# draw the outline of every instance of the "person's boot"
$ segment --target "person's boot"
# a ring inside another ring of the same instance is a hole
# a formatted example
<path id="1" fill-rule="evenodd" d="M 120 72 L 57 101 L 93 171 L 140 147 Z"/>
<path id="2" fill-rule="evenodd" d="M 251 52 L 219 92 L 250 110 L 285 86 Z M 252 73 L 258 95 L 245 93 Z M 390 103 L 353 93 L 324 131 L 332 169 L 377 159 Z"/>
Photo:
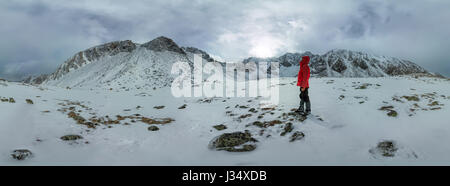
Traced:
<path id="1" fill-rule="evenodd" d="M 302 101 L 301 100 L 300 105 L 296 112 L 300 114 L 304 114 L 304 103 L 306 102 Z"/>
<path id="2" fill-rule="evenodd" d="M 308 115 L 311 113 L 311 103 L 310 102 L 306 102 L 306 110 L 305 114 Z"/>

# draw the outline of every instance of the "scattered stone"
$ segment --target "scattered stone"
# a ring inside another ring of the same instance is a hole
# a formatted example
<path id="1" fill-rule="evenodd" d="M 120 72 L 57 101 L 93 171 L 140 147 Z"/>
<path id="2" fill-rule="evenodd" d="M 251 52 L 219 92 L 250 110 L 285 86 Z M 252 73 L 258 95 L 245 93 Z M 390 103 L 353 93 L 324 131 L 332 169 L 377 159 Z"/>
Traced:
<path id="1" fill-rule="evenodd" d="M 380 110 L 385 111 L 386 110 L 390 110 L 394 108 L 393 106 L 384 106 L 379 109 Z"/>
<path id="2" fill-rule="evenodd" d="M 88 128 L 94 128 L 95 130 L 97 124 L 90 122 L 86 122 L 82 124 L 86 125 Z"/>
<path id="3" fill-rule="evenodd" d="M 265 107 L 267 108 L 263 108 L 260 110 L 267 111 L 273 111 L 276 109 L 273 107 Z"/>
<path id="4" fill-rule="evenodd" d="M 240 119 L 244 119 L 252 116 L 252 114 L 244 114 L 246 115 L 242 115 L 238 118 Z"/>
<path id="5" fill-rule="evenodd" d="M 394 157 L 398 149 L 397 145 L 394 141 L 388 140 L 380 142 L 379 142 L 377 146 L 369 150 L 369 152 L 373 155 L 380 155 L 384 157 Z"/>
<path id="6" fill-rule="evenodd" d="M 392 100 L 397 102 L 404 103 L 404 101 L 403 101 L 397 97 L 395 96 L 391 98 L 393 99 Z"/>
<path id="7" fill-rule="evenodd" d="M 278 120 L 272 120 L 274 121 L 269 121 L 264 123 L 269 126 L 273 126 L 277 124 L 282 124 L 282 121 Z"/>
<path id="8" fill-rule="evenodd" d="M 439 105 L 439 102 L 438 101 L 434 101 L 431 103 L 427 105 L 430 106 L 435 106 Z"/>
<path id="9" fill-rule="evenodd" d="M 213 98 L 202 98 L 204 99 L 200 99 L 196 102 L 203 103 L 211 103 L 213 100 Z"/>
<path id="10" fill-rule="evenodd" d="M 69 117 L 75 120 L 75 122 L 76 120 L 78 124 L 85 124 L 83 123 L 87 120 L 86 119 L 82 117 L 78 114 L 72 111 L 68 113 L 68 117 Z"/>
<path id="11" fill-rule="evenodd" d="M 338 99 L 341 100 L 342 100 L 346 97 L 344 95 L 340 95 Z"/>
<path id="12" fill-rule="evenodd" d="M 264 127 L 264 123 L 263 123 L 259 121 L 256 121 L 251 124 L 259 127 L 262 128 Z"/>
<path id="13" fill-rule="evenodd" d="M 165 108 L 165 106 L 155 106 L 154 109 L 159 109 L 157 110 Z"/>
<path id="14" fill-rule="evenodd" d="M 30 104 L 34 104 L 32 100 L 30 99 L 26 99 L 26 103 Z"/>
<path id="15" fill-rule="evenodd" d="M 156 126 L 151 126 L 147 128 L 149 129 L 147 130 L 152 131 L 157 131 L 160 129 Z"/>
<path id="16" fill-rule="evenodd" d="M 18 150 L 14 150 L 11 155 L 12 157 L 13 158 L 17 160 L 24 160 L 31 157 L 33 154 L 30 150 L 24 149 L 16 149 Z"/>
<path id="17" fill-rule="evenodd" d="M 306 135 L 302 132 L 296 131 L 290 138 L 290 142 L 293 142 L 297 140 L 302 140 L 305 136 Z"/>
<path id="18" fill-rule="evenodd" d="M 72 141 L 76 140 L 83 139 L 83 137 L 79 135 L 64 135 L 66 136 L 61 136 L 63 137 L 59 138 L 65 141 Z"/>
<path id="19" fill-rule="evenodd" d="M 141 122 L 143 122 L 149 124 L 167 124 L 172 122 L 175 121 L 174 119 L 170 118 L 164 118 L 154 119 L 143 117 L 141 118 Z"/>
<path id="20" fill-rule="evenodd" d="M 409 101 L 417 101 L 415 102 L 420 101 L 419 97 L 415 95 L 413 96 L 403 96 L 401 97 Z"/>
<path id="21" fill-rule="evenodd" d="M 265 128 L 279 124 L 282 124 L 283 122 L 279 120 L 275 120 L 271 121 L 266 121 L 264 122 L 256 121 L 251 124 L 257 126 L 261 128 Z"/>
<path id="22" fill-rule="evenodd" d="M 365 83 L 355 88 L 356 89 L 367 89 L 368 86 L 371 86 L 371 84 Z"/>
<path id="23" fill-rule="evenodd" d="M 293 127 L 292 123 L 287 123 L 284 128 L 283 131 L 283 132 L 279 135 L 284 136 L 288 133 L 292 132 L 293 128 Z"/>
<path id="24" fill-rule="evenodd" d="M 219 131 L 227 129 L 227 127 L 225 125 L 221 124 L 219 125 L 212 126 L 215 128 L 215 129 Z"/>
<path id="25" fill-rule="evenodd" d="M 249 109 L 249 112 L 255 113 L 259 112 L 254 108 L 250 108 L 252 109 Z"/>
<path id="26" fill-rule="evenodd" d="M 187 104 L 185 104 L 181 106 L 177 109 L 185 109 L 187 106 Z"/>
<path id="27" fill-rule="evenodd" d="M 387 114 L 388 116 L 393 117 L 397 117 L 398 113 L 394 110 L 390 110 Z"/>
<path id="28" fill-rule="evenodd" d="M 256 145 L 250 143 L 254 143 L 257 142 L 248 131 L 244 131 L 246 132 L 242 132 L 226 133 L 221 135 L 213 139 L 209 145 L 209 149 L 223 150 L 231 152 L 245 152 L 252 151 L 256 149 Z"/>

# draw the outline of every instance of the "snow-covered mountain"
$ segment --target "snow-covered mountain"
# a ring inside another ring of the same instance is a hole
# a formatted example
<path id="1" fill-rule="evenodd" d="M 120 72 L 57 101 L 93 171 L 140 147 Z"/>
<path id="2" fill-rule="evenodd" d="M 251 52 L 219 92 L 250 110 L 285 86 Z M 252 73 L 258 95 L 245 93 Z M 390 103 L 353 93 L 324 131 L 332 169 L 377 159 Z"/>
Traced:
<path id="1" fill-rule="evenodd" d="M 52 74 L 47 77 L 39 77 L 42 84 L 63 87 L 94 87 L 107 88 L 111 87 L 123 89 L 141 89 L 156 88 L 168 86 L 174 77 L 170 73 L 173 63 L 178 62 L 191 62 L 187 57 L 187 53 L 174 42 L 170 39 L 165 37 L 159 37 L 151 41 L 143 44 L 137 44 L 130 41 L 119 41 L 108 43 L 85 50 L 78 53 L 69 59 L 63 64 Z M 36 78 L 28 81 L 39 84 Z"/>
<path id="2" fill-rule="evenodd" d="M 192 67 L 193 61 L 193 54 L 201 54 L 204 60 L 209 62 L 216 61 L 205 51 L 192 47 L 180 47 L 171 39 L 164 37 L 159 37 L 144 44 L 138 44 L 128 40 L 111 42 L 82 51 L 70 58 L 57 69 L 54 73 L 26 79 L 24 83 L 41 84 L 64 87 L 106 88 L 135 89 L 164 87 L 170 85 L 174 78 L 170 72 L 173 62 L 188 62 Z M 425 69 L 409 61 L 390 57 L 372 55 L 365 53 L 346 50 L 333 50 L 321 55 L 314 54 L 310 52 L 300 53 L 287 53 L 279 57 L 265 58 L 258 58 L 252 57 L 244 60 L 243 63 L 254 62 L 280 62 L 280 77 L 293 77 L 297 75 L 299 67 L 299 62 L 302 56 L 307 55 L 311 57 L 310 67 L 313 76 L 326 77 L 380 77 L 420 73 L 428 73 Z M 223 67 L 226 63 L 221 63 Z"/>
<path id="3" fill-rule="evenodd" d="M 280 62 L 280 76 L 285 77 L 296 77 L 299 69 L 299 62 L 303 56 L 307 55 L 311 57 L 310 66 L 312 75 L 322 77 L 381 77 L 412 74 L 417 73 L 428 73 L 425 69 L 410 61 L 390 57 L 373 55 L 361 52 L 357 52 L 348 50 L 339 49 L 337 50 L 332 50 L 322 55 L 317 55 L 310 52 L 300 53 L 288 53 L 276 58 L 249 58 L 243 61 L 246 62 Z"/>

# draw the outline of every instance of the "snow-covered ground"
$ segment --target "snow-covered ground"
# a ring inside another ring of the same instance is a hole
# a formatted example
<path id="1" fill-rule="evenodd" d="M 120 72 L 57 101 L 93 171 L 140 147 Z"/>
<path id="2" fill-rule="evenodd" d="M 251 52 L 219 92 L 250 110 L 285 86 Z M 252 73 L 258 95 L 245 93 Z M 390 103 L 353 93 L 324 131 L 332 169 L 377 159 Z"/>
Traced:
<path id="1" fill-rule="evenodd" d="M 299 91 L 295 84 L 295 78 L 284 78 L 280 80 L 280 104 L 272 110 L 264 110 L 258 106 L 260 98 L 173 98 L 168 87 L 147 91 L 132 90 L 128 91 L 75 89 L 66 89 L 54 87 L 36 87 L 14 83 L 0 83 L 0 96 L 3 100 L 0 104 L 0 165 L 437 165 L 450 165 L 450 127 L 449 120 L 450 90 L 449 81 L 444 79 L 426 78 L 393 77 L 389 78 L 312 78 L 310 92 L 313 116 L 302 122 L 289 115 L 291 109 L 299 107 Z M 249 152 L 236 152 L 218 151 L 208 148 L 210 141 L 221 134 L 249 130 L 258 141 L 256 150 Z M 120 124 L 97 125 L 95 129 L 79 124 L 67 115 L 72 111 L 86 119 L 94 117 L 115 120 Z M 386 157 L 368 152 L 384 140 L 393 141 L 397 145 L 394 157 Z M 135 114 L 148 118 L 170 118 L 176 120 L 167 124 L 155 125 L 161 130 L 155 131 L 148 131 L 149 124 L 140 121 Z M 28 149 L 34 154 L 22 162 L 11 158 L 12 151 L 17 149 Z M 281 123 L 265 128 L 252 125 L 254 121 L 268 122 L 280 119 Z M 304 139 L 290 142 L 290 137 L 296 130 L 305 133 Z M 293 124 L 294 130 L 285 136 L 279 136 L 288 121 Z M 83 140 L 65 141 L 59 137 L 73 134 L 82 136 Z M 226 125 L 227 129 L 219 131 L 212 127 L 221 124 Z M 117 121 L 117 114 L 126 119 Z M 14 98 L 15 103 L 11 103 L 5 99 Z M 25 99 L 31 99 L 34 104 L 28 104 Z M 384 106 L 394 106 L 383 110 L 378 110 Z M 238 117 L 251 113 L 244 119 Z M 178 109 L 185 104 L 186 108 Z M 165 106 L 158 109 L 154 106 Z M 252 112 L 248 112 L 252 108 L 256 109 Z"/>

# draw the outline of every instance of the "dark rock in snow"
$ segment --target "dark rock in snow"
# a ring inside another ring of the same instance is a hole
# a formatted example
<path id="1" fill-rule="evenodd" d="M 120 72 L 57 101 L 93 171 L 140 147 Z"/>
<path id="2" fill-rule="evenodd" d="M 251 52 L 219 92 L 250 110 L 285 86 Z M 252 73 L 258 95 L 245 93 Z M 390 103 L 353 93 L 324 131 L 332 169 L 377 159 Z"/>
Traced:
<path id="1" fill-rule="evenodd" d="M 387 140 L 385 141 L 379 142 L 377 146 L 369 150 L 370 153 L 375 156 L 380 155 L 384 157 L 394 157 L 398 149 L 398 147 L 396 143 L 393 141 Z"/>
<path id="2" fill-rule="evenodd" d="M 215 129 L 220 131 L 223 130 L 227 129 L 227 127 L 225 125 L 221 124 L 219 125 L 212 126 L 215 128 Z"/>
<path id="3" fill-rule="evenodd" d="M 384 106 L 382 107 L 378 110 L 387 111 L 388 111 L 387 115 L 391 117 L 397 117 L 398 115 L 398 114 L 394 109 L 393 111 L 394 107 L 392 106 Z"/>
<path id="4" fill-rule="evenodd" d="M 63 137 L 59 138 L 65 141 L 72 141 L 76 140 L 83 139 L 83 137 L 79 135 L 64 135 L 66 136 L 61 136 Z"/>
<path id="5" fill-rule="evenodd" d="M 294 142 L 294 141 L 303 139 L 305 136 L 306 135 L 302 132 L 296 131 L 290 138 L 290 142 Z"/>
<path id="6" fill-rule="evenodd" d="M 210 142 L 209 147 L 209 148 L 219 150 L 225 150 L 231 152 L 243 152 L 252 151 L 257 148 L 255 144 L 253 143 L 257 142 L 257 140 L 253 138 L 251 134 L 248 131 L 242 132 L 226 133 L 221 135 L 215 138 Z"/>
<path id="7" fill-rule="evenodd" d="M 32 100 L 30 99 L 26 99 L 26 103 L 30 104 L 34 104 Z"/>
<path id="8" fill-rule="evenodd" d="M 394 110 L 390 110 L 387 114 L 388 116 L 393 117 L 397 117 L 398 115 L 398 113 Z"/>
<path id="9" fill-rule="evenodd" d="M 157 131 L 160 129 L 156 126 L 151 126 L 147 128 L 149 129 L 147 130 L 152 131 Z"/>
<path id="10" fill-rule="evenodd" d="M 283 132 L 279 135 L 284 136 L 288 133 L 292 132 L 293 128 L 293 127 L 292 123 L 287 123 L 284 128 L 283 131 Z"/>
<path id="11" fill-rule="evenodd" d="M 14 150 L 11 155 L 12 157 L 13 158 L 17 160 L 24 160 L 31 157 L 33 154 L 30 150 L 26 149 L 16 149 L 18 150 Z"/>
<path id="12" fill-rule="evenodd" d="M 181 106 L 177 109 L 184 109 L 188 106 L 185 104 Z"/>

